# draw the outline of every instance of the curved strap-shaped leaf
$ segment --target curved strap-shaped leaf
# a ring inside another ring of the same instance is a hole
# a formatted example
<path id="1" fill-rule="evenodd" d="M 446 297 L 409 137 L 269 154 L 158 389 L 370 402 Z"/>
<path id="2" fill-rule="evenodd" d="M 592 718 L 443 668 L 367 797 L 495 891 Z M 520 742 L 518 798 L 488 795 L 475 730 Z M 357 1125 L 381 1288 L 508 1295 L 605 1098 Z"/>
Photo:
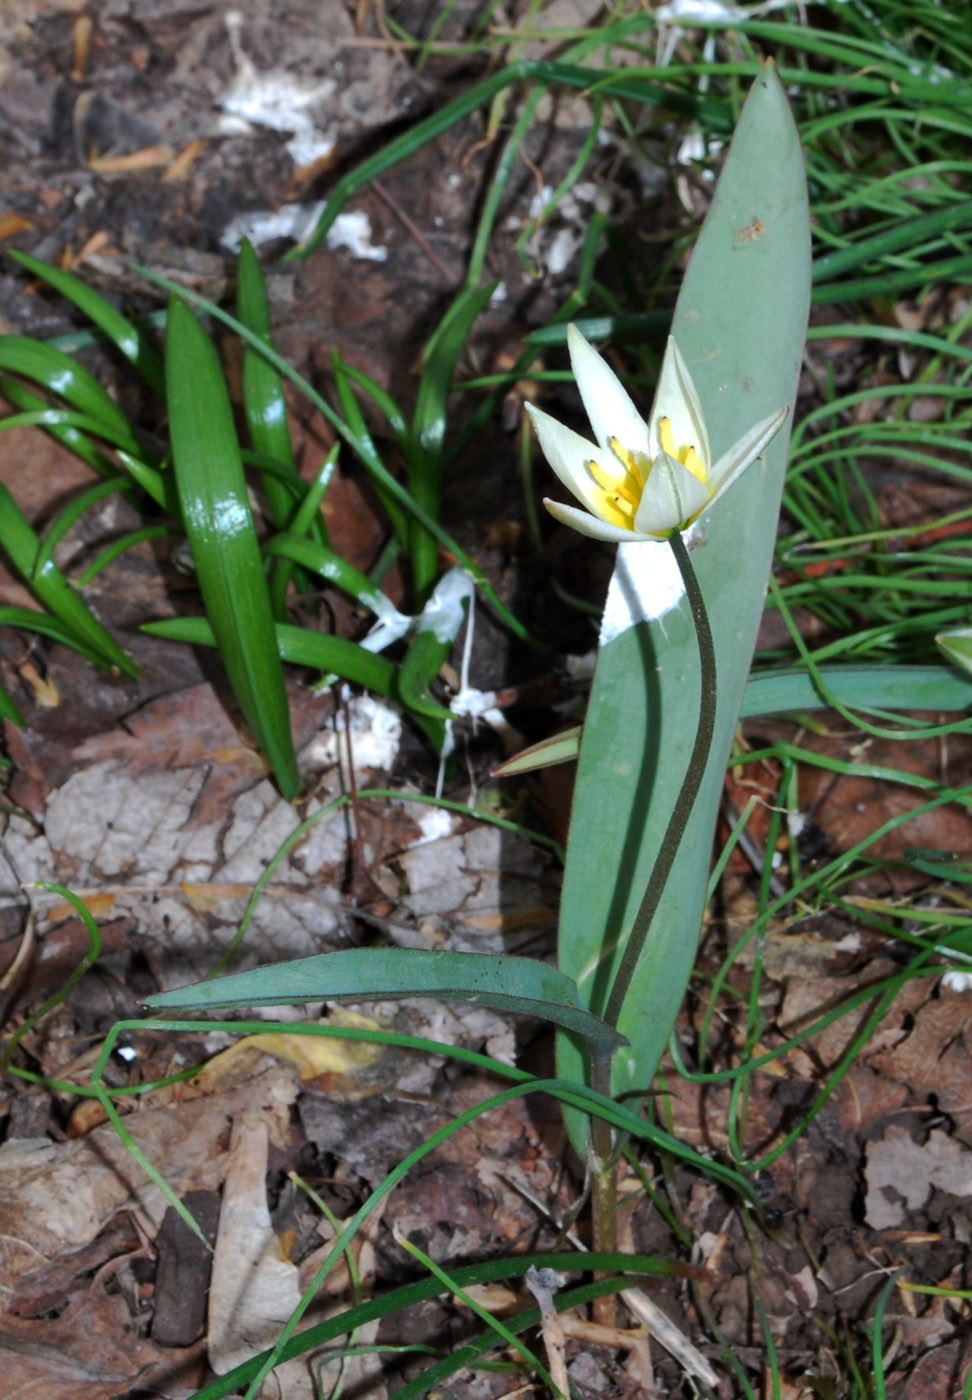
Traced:
<path id="1" fill-rule="evenodd" d="M 561 1025 L 603 1051 L 623 1045 L 625 1039 L 580 1005 L 575 984 L 558 970 L 536 960 L 514 957 L 403 949 L 352 949 L 259 968 L 149 997 L 146 1004 L 155 1010 L 232 1008 L 317 1001 L 382 1000 L 421 997 L 466 1001 L 518 1014 L 529 1015 Z"/>

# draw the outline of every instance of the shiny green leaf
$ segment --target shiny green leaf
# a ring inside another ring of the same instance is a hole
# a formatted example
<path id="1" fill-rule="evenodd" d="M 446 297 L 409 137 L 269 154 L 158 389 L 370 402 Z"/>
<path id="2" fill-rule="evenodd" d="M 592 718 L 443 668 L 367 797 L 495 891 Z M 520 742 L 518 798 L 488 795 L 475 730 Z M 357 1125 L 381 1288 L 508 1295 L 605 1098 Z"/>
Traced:
<path id="1" fill-rule="evenodd" d="M 448 403 L 456 367 L 474 322 L 491 297 L 495 284 L 479 289 L 465 289 L 456 297 L 427 346 L 425 362 L 417 396 L 412 428 L 412 448 L 409 454 L 409 488 L 415 503 L 438 521 Z M 415 596 L 423 602 L 435 580 L 438 570 L 437 541 L 417 520 L 412 519 L 409 538 Z"/>
<path id="2" fill-rule="evenodd" d="M 255 450 L 275 460 L 300 482 L 292 447 L 282 379 L 277 370 L 248 342 L 244 342 L 242 379 L 243 383 L 243 409 L 251 441 Z M 262 341 L 272 348 L 270 307 L 260 263 L 248 239 L 244 239 L 240 249 L 237 266 L 237 313 L 241 322 Z M 268 478 L 264 484 L 273 519 L 278 529 L 286 528 L 294 509 L 293 497 L 282 483 Z"/>
<path id="3" fill-rule="evenodd" d="M 451 713 L 431 696 L 431 688 L 451 650 L 462 626 L 473 591 L 472 581 L 463 569 L 455 567 L 442 576 L 419 619 L 414 637 L 402 665 L 399 681 L 401 700 L 413 711 L 431 718 L 452 719 Z"/>
<path id="4" fill-rule="evenodd" d="M 98 664 L 105 668 L 115 668 L 129 677 L 136 678 L 139 670 L 91 612 L 54 562 L 49 559 L 39 566 L 43 545 L 5 485 L 0 484 L 0 542 L 11 563 L 46 610 L 62 624 L 72 646 L 98 659 Z"/>
<path id="5" fill-rule="evenodd" d="M 137 452 L 138 447 L 125 416 L 101 384 L 69 356 L 54 346 L 24 336 L 0 335 L 0 371 L 18 374 L 56 394 L 81 412 L 113 431 L 116 438 Z"/>
<path id="6" fill-rule="evenodd" d="M 113 305 L 73 274 L 44 262 L 26 253 L 11 248 L 11 257 L 70 301 L 91 320 L 130 362 L 160 399 L 164 398 L 164 372 L 161 358 L 142 328 L 122 315 Z"/>
<path id="7" fill-rule="evenodd" d="M 281 661 L 318 670 L 325 674 L 335 674 L 350 682 L 364 686 L 378 694 L 391 697 L 397 695 L 397 670 L 392 662 L 352 641 L 288 624 L 276 623 L 275 631 L 278 650 Z M 209 620 L 201 617 L 179 617 L 142 625 L 141 630 L 149 634 L 197 646 L 216 646 L 216 640 Z"/>
<path id="8" fill-rule="evenodd" d="M 167 396 L 175 478 L 186 532 L 192 549 L 204 605 L 233 691 L 256 741 L 268 761 L 282 793 L 289 798 L 297 794 L 299 782 L 286 693 L 269 598 L 227 389 L 215 348 L 185 303 L 175 296 L 170 303 L 165 357 Z"/>

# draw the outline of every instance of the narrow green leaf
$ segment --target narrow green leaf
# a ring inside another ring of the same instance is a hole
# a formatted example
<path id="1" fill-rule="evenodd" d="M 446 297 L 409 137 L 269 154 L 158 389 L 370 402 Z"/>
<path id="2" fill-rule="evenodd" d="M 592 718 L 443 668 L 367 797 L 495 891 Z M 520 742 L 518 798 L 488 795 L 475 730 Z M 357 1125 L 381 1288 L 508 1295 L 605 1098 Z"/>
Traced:
<path id="1" fill-rule="evenodd" d="M 427 346 L 425 363 L 416 400 L 412 430 L 412 450 L 409 455 L 409 486 L 415 502 L 434 519 L 438 520 L 449 395 L 452 391 L 455 369 L 473 324 L 495 290 L 495 283 L 480 289 L 463 289 L 455 299 Z M 438 573 L 437 540 L 416 520 L 412 520 L 409 535 L 413 582 L 417 599 L 423 602 Z"/>
<path id="2" fill-rule="evenodd" d="M 22 713 L 5 688 L 0 684 L 0 719 L 6 719 L 21 729 L 26 727 L 26 721 Z"/>
<path id="3" fill-rule="evenodd" d="M 0 607 L 0 626 L 10 626 L 37 633 L 72 649 L 92 663 L 104 669 L 108 669 L 108 664 L 102 655 L 77 635 L 74 631 L 57 617 L 36 610 L 9 605 Z"/>
<path id="4" fill-rule="evenodd" d="M 963 711 L 972 707 L 972 681 L 945 667 L 927 666 L 847 666 L 820 667 L 821 681 L 840 702 L 857 707 L 906 711 L 918 710 Z M 811 676 L 804 670 L 753 672 L 748 681 L 740 714 L 740 718 L 826 708 L 827 704 L 815 688 Z"/>
<path id="5" fill-rule="evenodd" d="M 264 549 L 265 554 L 290 559 L 352 596 L 363 607 L 368 609 L 401 637 L 408 629 L 412 620 L 398 612 L 387 596 L 374 586 L 368 577 L 331 550 L 315 542 L 284 533 L 269 541 Z"/>
<path id="6" fill-rule="evenodd" d="M 416 632 L 402 665 L 399 681 L 401 699 L 413 712 L 433 718 L 452 719 L 452 714 L 431 695 L 431 688 L 451 650 L 464 621 L 466 610 L 473 595 L 472 581 L 463 569 L 454 567 L 441 578 L 418 620 Z"/>
<path id="7" fill-rule="evenodd" d="M 142 458 L 118 447 L 117 454 L 119 461 L 131 478 L 157 505 L 175 518 L 180 517 L 179 500 L 175 485 L 174 474 L 170 471 L 161 471 L 145 462 Z"/>
<path id="8" fill-rule="evenodd" d="M 142 543 L 172 537 L 182 533 L 172 525 L 146 526 L 126 534 L 112 541 L 87 567 L 79 578 L 79 586 L 85 586 L 107 567 L 126 552 Z"/>
<path id="9" fill-rule="evenodd" d="M 38 552 L 34 566 L 35 572 L 43 572 L 52 558 L 54 551 L 65 536 L 89 509 L 108 496 L 121 493 L 131 494 L 133 488 L 128 478 L 117 473 L 78 493 L 69 504 L 52 519 L 41 538 Z"/>
<path id="10" fill-rule="evenodd" d="M 385 416 L 392 432 L 400 446 L 404 446 L 410 431 L 404 415 L 394 398 L 372 378 L 342 360 L 336 349 L 334 355 L 335 364 L 348 379 L 371 398 Z"/>
<path id="11" fill-rule="evenodd" d="M 67 410 L 52 406 L 12 377 L 4 376 L 0 380 L 0 393 L 7 402 L 23 411 L 0 419 L 0 430 L 4 431 L 33 426 L 42 428 L 50 437 L 64 446 L 98 474 L 104 477 L 112 474 L 115 468 L 100 446 L 88 434 L 104 434 L 105 428 L 101 422 L 75 410 Z"/>
<path id="12" fill-rule="evenodd" d="M 575 760 L 580 752 L 582 726 L 578 725 L 532 745 L 506 760 L 493 770 L 490 776 L 496 778 L 508 778 Z"/>
<path id="13" fill-rule="evenodd" d="M 292 517 L 289 533 L 302 538 L 313 532 L 315 542 L 324 548 L 329 548 L 328 534 L 321 510 L 321 505 L 335 470 L 340 446 L 335 442 L 314 478 L 307 488 Z M 287 593 L 294 567 L 286 560 L 281 560 L 271 574 L 269 586 L 272 609 L 275 619 L 279 621 L 285 617 Z M 301 577 L 298 582 L 299 587 L 306 585 Z M 305 581 L 309 589 L 310 580 Z"/>
<path id="14" fill-rule="evenodd" d="M 190 1009 L 205 1010 L 318 1001 L 379 1000 L 419 997 L 464 1001 L 552 1021 L 600 1047 L 613 1048 L 623 1043 L 623 1038 L 581 1007 L 573 982 L 554 968 L 535 959 L 420 950 L 373 948 L 329 953 L 231 975 L 147 998 L 146 1004 L 154 1010 Z"/>
<path id="15" fill-rule="evenodd" d="M 108 301 L 74 275 L 18 250 L 10 249 L 10 256 L 69 300 L 90 319 L 131 363 L 159 399 L 164 399 L 164 372 L 161 358 L 142 328 L 127 319 Z"/>
<path id="16" fill-rule="evenodd" d="M 350 682 L 361 685 L 383 696 L 391 697 L 397 695 L 397 670 L 392 662 L 367 650 L 359 644 L 342 638 L 312 631 L 289 624 L 276 623 L 275 632 L 279 655 L 282 661 L 315 669 L 325 674 L 335 674 Z M 208 619 L 200 617 L 179 617 L 142 625 L 141 630 L 148 634 L 197 646 L 217 646 L 213 629 Z"/>
<path id="17" fill-rule="evenodd" d="M 293 453 L 282 379 L 276 369 L 248 342 L 244 342 L 243 365 L 243 405 L 247 426 L 254 449 L 275 460 L 299 482 L 299 475 Z M 272 349 L 270 306 L 262 271 L 256 254 L 248 239 L 244 239 L 240 248 L 237 266 L 237 313 L 241 322 Z M 278 529 L 285 529 L 293 513 L 293 498 L 281 482 L 266 479 L 265 488 L 273 519 Z"/>
<path id="18" fill-rule="evenodd" d="M 192 550 L 203 600 L 233 691 L 256 741 L 269 762 L 282 793 L 289 799 L 297 794 L 299 781 L 284 681 L 260 551 L 249 504 L 245 478 L 226 385 L 214 347 L 186 304 L 174 296 L 170 303 L 165 357 L 167 396 L 175 477 L 186 531 Z"/>
<path id="19" fill-rule="evenodd" d="M 870 263 L 878 264 L 889 255 L 914 249 L 925 239 L 972 227 L 972 199 L 965 199 L 939 209 L 907 219 L 896 220 L 892 226 L 868 237 L 856 239 L 843 248 L 816 258 L 813 264 L 814 285 L 833 282 L 836 278 Z"/>
<path id="20" fill-rule="evenodd" d="M 332 356 L 336 394 L 344 419 L 343 428 L 348 442 L 367 470 L 396 537 L 404 543 L 409 537 L 410 522 L 402 508 L 398 494 L 390 488 L 391 484 L 352 388 L 349 375 L 336 349 Z M 407 458 L 410 448 L 407 434 L 400 442 Z"/>
<path id="21" fill-rule="evenodd" d="M 134 451 L 139 450 L 126 418 L 102 385 L 68 355 L 51 345 L 24 336 L 0 335 L 0 371 L 14 373 L 41 385 L 96 421 L 102 423 Z"/>
<path id="22" fill-rule="evenodd" d="M 945 667 L 899 666 L 879 667 L 820 667 L 820 675 L 829 692 L 845 703 L 864 708 L 880 708 L 896 711 L 929 710 L 960 712 L 972 708 L 972 682 Z M 739 719 L 826 709 L 828 703 L 815 688 L 812 677 L 803 669 L 752 672 L 748 678 Z M 582 726 L 576 726 L 526 748 L 494 769 L 490 776 L 505 778 L 575 760 L 579 756 Z M 972 637 L 969 638 L 969 663 L 972 667 Z M 943 652 L 948 649 L 939 638 Z"/>
<path id="23" fill-rule="evenodd" d="M 972 673 L 972 628 L 960 628 L 939 634 L 935 639 L 939 648 L 948 659 L 961 670 L 967 673 Z M 950 675 L 954 678 L 954 671 Z"/>
<path id="24" fill-rule="evenodd" d="M 6 486 L 0 483 L 0 541 L 12 564 L 47 611 L 62 623 L 75 648 L 97 656 L 102 666 L 116 668 L 129 677 L 136 678 L 139 670 L 91 612 L 52 560 L 38 566 L 42 546 L 38 536 L 20 510 Z"/>

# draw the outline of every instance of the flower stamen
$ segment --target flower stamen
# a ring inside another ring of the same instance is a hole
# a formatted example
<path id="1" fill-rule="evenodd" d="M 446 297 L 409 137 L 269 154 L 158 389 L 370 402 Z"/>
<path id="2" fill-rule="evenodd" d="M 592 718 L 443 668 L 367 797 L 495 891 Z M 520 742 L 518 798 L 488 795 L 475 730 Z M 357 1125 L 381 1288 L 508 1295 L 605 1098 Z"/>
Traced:
<path id="1" fill-rule="evenodd" d="M 658 434 L 662 452 L 677 461 L 698 480 L 705 486 L 708 480 L 706 469 L 694 445 L 690 444 L 683 447 L 676 447 L 670 419 L 662 416 L 658 424 Z"/>
<path id="2" fill-rule="evenodd" d="M 633 528 L 633 520 L 638 504 L 638 500 L 623 479 L 613 478 L 594 460 L 590 459 L 584 464 L 604 494 L 604 507 L 616 515 L 614 523 L 628 529 Z"/>

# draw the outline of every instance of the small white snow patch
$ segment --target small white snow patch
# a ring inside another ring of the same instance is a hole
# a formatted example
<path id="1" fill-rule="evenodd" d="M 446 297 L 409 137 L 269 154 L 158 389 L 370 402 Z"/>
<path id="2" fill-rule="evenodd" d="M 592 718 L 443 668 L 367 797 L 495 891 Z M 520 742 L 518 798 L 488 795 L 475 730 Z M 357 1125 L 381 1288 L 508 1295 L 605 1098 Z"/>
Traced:
<path id="1" fill-rule="evenodd" d="M 232 252 L 237 252 L 245 237 L 256 248 L 267 242 L 285 238 L 301 242 L 310 236 L 324 207 L 323 201 L 310 205 L 295 203 L 284 204 L 276 210 L 257 210 L 239 214 L 233 218 L 225 228 L 220 240 L 222 246 Z"/>
<path id="2" fill-rule="evenodd" d="M 329 78 L 312 83 L 303 82 L 287 70 L 258 71 L 243 48 L 241 37 L 245 18 L 239 10 L 227 12 L 225 21 L 237 71 L 218 103 L 221 109 L 220 130 L 225 134 L 245 134 L 255 127 L 292 134 L 285 147 L 298 167 L 305 167 L 327 157 L 334 150 L 335 140 L 326 130 L 319 128 L 308 109 L 333 95 L 336 84 Z"/>
<path id="3" fill-rule="evenodd" d="M 679 605 L 685 593 L 684 585 L 672 550 L 663 542 L 642 541 L 622 544 L 618 547 L 616 564 L 611 579 L 601 625 L 599 644 L 603 646 L 639 622 L 657 620 Z M 694 531 L 690 530 L 683 535 L 690 549 Z"/>
<path id="4" fill-rule="evenodd" d="M 549 273 L 553 276 L 559 276 L 569 267 L 576 252 L 580 245 L 581 239 L 569 227 L 557 231 L 548 248 L 545 257 L 545 262 Z"/>
<path id="5" fill-rule="evenodd" d="M 443 645 L 454 641 L 462 626 L 465 616 L 464 604 L 472 600 L 474 593 L 474 586 L 471 578 L 462 568 L 454 567 L 441 578 L 423 611 L 418 626 L 419 632 L 432 632 L 437 642 Z"/>
<path id="6" fill-rule="evenodd" d="M 667 24 L 700 25 L 731 23 L 747 17 L 745 10 L 724 0 L 669 0 L 654 10 L 654 17 L 657 23 Z"/>
<path id="7" fill-rule="evenodd" d="M 451 836 L 458 827 L 457 815 L 443 808 L 427 806 L 413 807 L 409 804 L 411 814 L 416 816 L 421 835 L 409 844 L 412 848 Z"/>
<path id="8" fill-rule="evenodd" d="M 388 248 L 373 243 L 371 225 L 367 214 L 360 210 L 351 210 L 340 214 L 326 235 L 326 246 L 331 249 L 346 248 L 353 256 L 370 261 L 383 262 L 387 260 Z"/>
<path id="9" fill-rule="evenodd" d="M 331 766 L 338 763 L 345 769 L 347 761 L 348 740 L 345 736 L 346 728 L 350 730 L 350 744 L 355 772 L 370 770 L 390 771 L 397 757 L 401 740 L 402 722 L 397 712 L 389 706 L 369 695 L 351 696 L 338 710 L 333 728 L 322 730 L 305 750 L 307 758 L 316 766 Z M 345 719 L 346 711 L 349 723 Z"/>

